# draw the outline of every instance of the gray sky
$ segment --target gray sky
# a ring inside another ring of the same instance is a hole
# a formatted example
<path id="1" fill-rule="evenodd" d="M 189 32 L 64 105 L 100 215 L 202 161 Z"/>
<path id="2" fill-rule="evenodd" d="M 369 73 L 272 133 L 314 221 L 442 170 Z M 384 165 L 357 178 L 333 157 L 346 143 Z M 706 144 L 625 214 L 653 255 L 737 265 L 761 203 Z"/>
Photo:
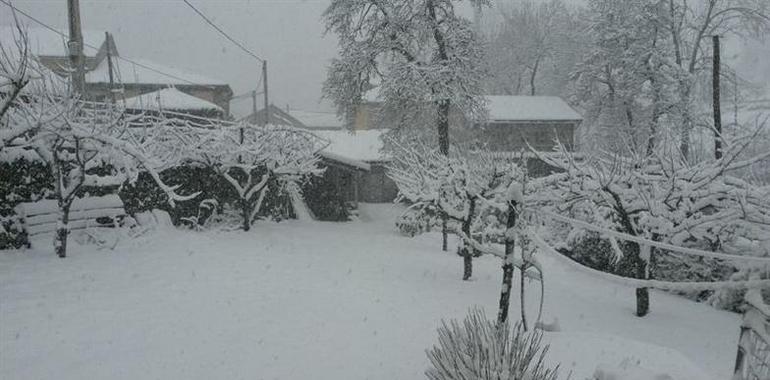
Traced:
<path id="1" fill-rule="evenodd" d="M 277 105 L 310 110 L 333 110 L 328 103 L 320 103 L 321 87 L 329 60 L 336 55 L 336 36 L 323 37 L 321 15 L 330 0 L 189 0 L 223 29 L 258 55 L 268 60 L 271 102 Z M 259 64 L 216 32 L 180 0 L 80 0 L 83 28 L 112 32 L 121 55 L 130 58 L 141 58 L 185 69 L 228 82 L 238 95 L 256 87 L 260 68 Z M 13 0 L 16 6 L 50 25 L 67 30 L 67 0 Z M 761 71 L 753 74 L 751 79 L 767 81 L 766 72 L 770 47 L 766 45 L 759 49 L 737 49 L 756 53 L 756 57 L 742 57 L 748 61 L 743 71 Z M 250 100 L 246 98 L 232 103 L 232 111 L 237 116 L 245 115 L 251 108 Z M 12 21 L 9 9 L 0 3 L 0 24 L 8 24 Z M 735 60 L 736 48 L 727 46 L 725 51 Z M 581 0 L 569 0 L 574 4 Z"/>
<path id="2" fill-rule="evenodd" d="M 328 61 L 335 56 L 337 47 L 335 36 L 322 37 L 323 29 L 321 15 L 329 0 L 189 0 L 229 34 L 259 56 L 268 60 L 271 102 L 282 107 L 288 104 L 295 108 L 331 110 L 329 105 L 319 104 L 322 83 L 325 77 Z M 120 55 L 131 58 L 142 58 L 185 69 L 228 82 L 237 95 L 255 88 L 260 68 L 255 59 L 241 51 L 211 28 L 181 0 L 80 0 L 83 29 L 109 30 L 114 36 Z M 14 5 L 50 25 L 67 30 L 67 0 L 14 0 Z M 249 99 L 232 103 L 233 113 L 241 115 L 252 107 Z M 8 7 L 0 3 L 0 24 L 8 24 L 12 21 Z M 30 27 L 37 26 L 30 22 Z"/>

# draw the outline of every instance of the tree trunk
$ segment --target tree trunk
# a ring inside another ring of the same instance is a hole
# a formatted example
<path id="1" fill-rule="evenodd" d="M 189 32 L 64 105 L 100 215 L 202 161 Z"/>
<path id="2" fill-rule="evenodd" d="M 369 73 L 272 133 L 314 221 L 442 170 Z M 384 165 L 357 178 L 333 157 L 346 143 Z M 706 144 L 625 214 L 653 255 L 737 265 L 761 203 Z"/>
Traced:
<path id="1" fill-rule="evenodd" d="M 463 246 L 461 250 L 461 253 L 464 259 L 464 269 L 463 280 L 466 281 L 472 277 L 472 261 L 475 250 L 469 241 L 463 241 Z M 461 229 L 466 239 L 472 239 L 471 232 L 471 226 L 475 212 L 476 204 L 476 199 L 471 197 L 467 217 L 462 223 Z"/>
<path id="2" fill-rule="evenodd" d="M 468 281 L 472 277 L 473 265 L 472 261 L 473 259 L 470 249 L 469 251 L 467 248 L 463 248 L 463 258 L 464 268 L 463 277 L 463 281 Z"/>
<path id="3" fill-rule="evenodd" d="M 530 95 L 535 97 L 536 93 L 536 87 L 535 83 L 536 77 L 538 71 L 540 59 L 540 57 L 539 56 L 536 60 L 534 65 L 531 71 L 530 80 Z"/>
<path id="4" fill-rule="evenodd" d="M 500 324 L 507 322 L 510 300 L 510 295 L 512 288 L 512 283 L 514 271 L 514 266 L 511 259 L 514 257 L 515 238 L 510 234 L 506 233 L 505 248 L 505 256 L 502 267 L 503 271 L 503 275 L 500 299 L 499 304 L 499 309 L 497 322 Z M 515 207 L 513 204 L 509 204 L 508 216 L 506 226 L 508 230 L 515 226 L 517 217 Z"/>
<path id="5" fill-rule="evenodd" d="M 446 214 L 442 213 L 442 249 L 445 253 L 448 249 L 448 239 L 447 222 L 447 218 Z"/>
<path id="6" fill-rule="evenodd" d="M 649 312 L 650 305 L 649 300 L 649 289 L 645 287 L 640 288 L 636 288 L 636 315 L 639 317 L 645 317 Z M 635 276 L 639 279 L 647 279 L 647 264 L 642 257 L 641 248 L 638 243 L 631 243 L 635 254 L 634 260 Z"/>
<path id="7" fill-rule="evenodd" d="M 61 258 L 65 258 L 67 251 L 67 243 L 69 232 L 69 226 L 68 226 L 71 201 L 63 200 L 65 201 L 59 201 L 59 213 L 60 211 L 59 219 L 54 239 L 55 253 Z"/>
<path id="8" fill-rule="evenodd" d="M 448 100 L 438 101 L 437 118 L 437 130 L 440 153 L 447 157 L 449 151 L 449 114 L 450 104 Z M 448 240 L 447 221 L 447 217 L 445 213 L 442 213 L 442 250 L 447 252 Z"/>
<path id="9" fill-rule="evenodd" d="M 245 199 L 241 199 L 241 210 L 243 218 L 243 223 L 242 227 L 244 231 L 249 231 L 251 226 L 251 208 L 249 202 Z"/>
<path id="10" fill-rule="evenodd" d="M 508 262 L 508 242 L 506 242 L 506 257 L 502 266 L 503 274 L 501 292 L 499 304 L 498 318 L 497 320 L 498 324 L 502 324 L 508 320 L 508 315 L 510 302 L 510 298 L 512 287 L 512 283 L 514 271 L 514 265 Z M 513 241 L 511 241 L 511 246 L 513 246 Z"/>

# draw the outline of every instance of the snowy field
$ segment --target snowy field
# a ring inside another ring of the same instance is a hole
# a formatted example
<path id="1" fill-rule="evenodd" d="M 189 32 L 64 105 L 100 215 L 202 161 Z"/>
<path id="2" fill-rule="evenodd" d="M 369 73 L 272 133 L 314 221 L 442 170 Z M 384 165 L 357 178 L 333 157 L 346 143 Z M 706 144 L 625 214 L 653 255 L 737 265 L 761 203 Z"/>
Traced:
<path id="1" fill-rule="evenodd" d="M 365 205 L 360 221 L 342 224 L 306 222 L 260 223 L 250 232 L 221 232 L 161 231 L 136 240 L 122 242 L 115 250 L 73 245 L 69 258 L 57 259 L 46 244 L 41 250 L 0 252 L 0 379 L 423 379 L 428 362 L 424 351 L 435 342 L 435 329 L 442 318 L 463 317 L 469 306 L 480 305 L 494 318 L 498 300 L 501 273 L 498 258 L 477 258 L 473 282 L 461 282 L 462 260 L 454 254 L 439 251 L 440 235 L 432 234 L 411 239 L 398 235 L 393 228 L 394 207 Z M 634 316 L 634 291 L 569 271 L 561 264 L 542 257 L 546 276 L 545 322 L 557 318 L 562 332 L 548 333 L 546 339 L 552 343 L 550 361 L 561 362 L 561 379 L 586 379 L 598 368 L 628 367 L 631 371 L 668 374 L 674 379 L 728 379 L 731 375 L 738 334 L 739 316 L 654 291 L 651 315 L 641 319 Z M 531 285 L 530 318 L 536 316 L 537 286 Z M 518 317 L 518 301 L 514 295 L 511 317 Z"/>

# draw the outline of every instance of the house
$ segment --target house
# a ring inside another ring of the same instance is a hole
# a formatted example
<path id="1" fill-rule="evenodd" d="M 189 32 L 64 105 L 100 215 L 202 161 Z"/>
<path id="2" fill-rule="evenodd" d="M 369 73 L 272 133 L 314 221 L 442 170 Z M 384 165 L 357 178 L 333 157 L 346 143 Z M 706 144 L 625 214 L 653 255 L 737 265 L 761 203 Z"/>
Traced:
<path id="1" fill-rule="evenodd" d="M 486 96 L 488 115 L 486 120 L 476 125 L 481 129 L 480 138 L 490 151 L 501 152 L 506 152 L 528 150 L 528 145 L 538 151 L 549 152 L 554 149 L 557 140 L 569 150 L 574 150 L 576 143 L 575 134 L 582 121 L 581 115 L 560 98 L 553 96 Z"/>
<path id="2" fill-rule="evenodd" d="M 555 96 L 497 96 L 485 95 L 484 99 L 487 105 L 488 115 L 484 122 L 474 123 L 455 110 L 450 112 L 450 128 L 457 130 L 466 130 L 474 126 L 478 132 L 470 134 L 485 144 L 489 150 L 500 152 L 515 152 L 528 149 L 528 145 L 539 151 L 552 151 L 557 138 L 570 151 L 576 147 L 576 133 L 583 119 L 581 115 L 560 98 Z M 376 87 L 364 94 L 361 104 L 357 106 L 353 120 L 353 130 L 371 130 L 392 128 L 395 124 L 381 117 L 382 102 Z M 434 113 L 429 110 L 427 117 L 430 121 L 434 118 Z"/>
<path id="3" fill-rule="evenodd" d="M 122 93 L 119 97 L 126 99 L 158 91 L 172 86 L 179 91 L 214 104 L 224 111 L 223 115 L 229 115 L 229 103 L 233 93 L 228 83 L 184 70 L 142 59 L 132 59 L 129 61 L 118 59 L 113 59 L 112 71 L 114 80 L 119 85 L 113 85 L 112 88 L 120 88 Z M 111 90 L 110 79 L 110 70 L 108 62 L 105 58 L 92 70 L 86 73 L 86 89 L 91 98 L 104 101 L 109 99 Z"/>
<path id="4" fill-rule="evenodd" d="M 222 110 L 222 117 L 229 115 L 229 103 L 233 93 L 229 85 L 225 82 L 180 69 L 142 59 L 125 59 L 121 58 L 113 37 L 104 31 L 83 30 L 84 52 L 85 80 L 86 97 L 92 100 L 103 101 L 111 100 L 112 94 L 116 94 L 119 101 L 155 92 L 171 87 L 186 94 L 214 104 Z M 53 31 L 40 28 L 28 28 L 26 32 L 31 53 L 36 56 L 43 65 L 58 75 L 66 76 L 70 62 L 65 36 L 68 31 L 61 31 L 61 35 Z M 17 32 L 12 26 L 0 26 L 0 45 L 13 46 Z M 110 79 L 112 73 L 112 85 Z"/>

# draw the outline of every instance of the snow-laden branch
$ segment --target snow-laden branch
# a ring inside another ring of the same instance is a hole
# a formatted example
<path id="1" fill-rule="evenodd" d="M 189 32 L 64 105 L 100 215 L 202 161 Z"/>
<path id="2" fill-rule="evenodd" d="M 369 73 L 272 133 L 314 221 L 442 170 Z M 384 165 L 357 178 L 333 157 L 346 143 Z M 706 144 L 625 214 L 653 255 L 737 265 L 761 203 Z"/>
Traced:
<path id="1" fill-rule="evenodd" d="M 652 288 L 661 290 L 680 291 L 696 291 L 726 289 L 764 289 L 770 287 L 770 279 L 766 280 L 755 279 L 743 281 L 686 282 L 677 282 L 653 280 L 647 280 L 624 277 L 597 270 L 587 267 L 568 258 L 556 250 L 535 233 L 530 234 L 534 242 L 541 251 L 546 253 L 551 257 L 572 268 L 596 278 L 614 283 L 620 285 L 639 288 Z"/>
<path id="2" fill-rule="evenodd" d="M 636 242 L 641 245 L 652 246 L 666 250 L 695 256 L 713 258 L 731 261 L 743 261 L 770 264 L 770 258 L 744 255 L 736 255 L 705 251 L 696 249 L 676 246 L 643 238 L 596 226 L 586 222 L 563 216 L 547 210 L 542 210 L 538 213 L 560 221 L 618 239 Z"/>

